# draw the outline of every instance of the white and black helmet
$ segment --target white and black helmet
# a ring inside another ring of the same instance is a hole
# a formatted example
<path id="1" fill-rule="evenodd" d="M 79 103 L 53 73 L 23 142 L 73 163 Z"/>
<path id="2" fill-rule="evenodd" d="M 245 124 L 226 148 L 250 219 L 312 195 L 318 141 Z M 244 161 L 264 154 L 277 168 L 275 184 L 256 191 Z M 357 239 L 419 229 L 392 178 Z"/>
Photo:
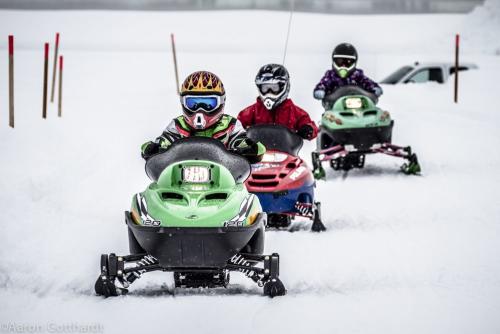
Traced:
<path id="1" fill-rule="evenodd" d="M 358 54 L 357 51 L 353 45 L 348 43 L 341 43 L 335 47 L 332 53 L 332 67 L 337 73 L 340 77 L 344 78 L 351 74 L 355 70 L 358 58 Z"/>
<path id="2" fill-rule="evenodd" d="M 275 64 L 268 64 L 261 67 L 255 79 L 255 83 L 258 89 L 260 99 L 268 110 L 271 110 L 283 102 L 287 98 L 290 89 L 289 74 L 287 70 L 283 65 Z"/>

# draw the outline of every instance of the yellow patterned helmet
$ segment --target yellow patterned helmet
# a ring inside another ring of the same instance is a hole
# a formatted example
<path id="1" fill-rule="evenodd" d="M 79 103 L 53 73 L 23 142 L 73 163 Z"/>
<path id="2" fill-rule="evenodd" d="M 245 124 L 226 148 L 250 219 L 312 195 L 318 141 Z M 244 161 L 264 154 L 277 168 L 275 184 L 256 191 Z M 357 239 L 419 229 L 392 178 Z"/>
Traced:
<path id="1" fill-rule="evenodd" d="M 198 71 L 189 75 L 182 84 L 180 93 L 184 119 L 193 128 L 201 130 L 208 128 L 215 124 L 222 117 L 225 101 L 225 89 L 220 79 L 213 73 L 206 71 Z"/>

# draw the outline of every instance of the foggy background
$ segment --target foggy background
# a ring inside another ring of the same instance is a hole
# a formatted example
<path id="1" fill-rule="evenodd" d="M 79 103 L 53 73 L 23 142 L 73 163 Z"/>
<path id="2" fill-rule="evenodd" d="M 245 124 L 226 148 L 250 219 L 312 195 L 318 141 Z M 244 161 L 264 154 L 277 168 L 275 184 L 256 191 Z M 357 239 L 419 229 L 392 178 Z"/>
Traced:
<path id="1" fill-rule="evenodd" d="M 129 10 L 235 10 L 246 9 L 269 10 L 289 10 L 293 0 L 145 0 L 141 1 L 137 0 L 0 0 L 0 8 L 9 9 L 30 9 L 71 10 L 90 9 Z M 475 6 L 482 4 L 485 0 L 297 0 L 293 1 L 295 11 L 346 14 L 373 14 L 426 13 L 463 13 L 470 12 Z"/>

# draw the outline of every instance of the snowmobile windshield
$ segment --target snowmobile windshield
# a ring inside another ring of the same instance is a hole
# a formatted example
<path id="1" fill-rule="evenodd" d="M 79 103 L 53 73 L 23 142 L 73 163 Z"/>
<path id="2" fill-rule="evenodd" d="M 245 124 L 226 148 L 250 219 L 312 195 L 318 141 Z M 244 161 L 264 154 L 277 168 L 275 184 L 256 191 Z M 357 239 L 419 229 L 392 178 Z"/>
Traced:
<path id="1" fill-rule="evenodd" d="M 268 150 L 274 150 L 284 152 L 293 156 L 297 156 L 303 144 L 303 139 L 284 126 L 271 124 L 256 125 L 247 129 L 247 136 L 252 140 L 261 142 Z"/>
<path id="2" fill-rule="evenodd" d="M 250 174 L 251 168 L 249 163 L 246 158 L 233 153 L 229 152 L 220 141 L 211 138 L 201 137 L 190 137 L 181 139 L 175 142 L 164 152 L 156 155 L 147 160 L 145 168 L 146 172 L 150 179 L 157 181 L 164 169 L 170 165 L 179 162 L 189 160 L 205 160 L 217 163 L 227 168 L 234 178 L 236 182 L 241 183 L 245 181 Z"/>
<path id="3" fill-rule="evenodd" d="M 374 93 L 369 92 L 358 86 L 350 85 L 346 86 L 342 86 L 338 88 L 333 92 L 326 96 L 323 101 L 324 106 L 333 106 L 337 100 L 343 97 L 347 96 L 356 95 L 360 95 L 365 96 L 372 100 L 376 105 L 378 101 L 377 97 Z"/>
<path id="4" fill-rule="evenodd" d="M 397 83 L 405 76 L 411 71 L 413 70 L 413 67 L 409 66 L 403 66 L 391 74 L 386 78 L 381 81 L 382 84 L 395 84 Z"/>

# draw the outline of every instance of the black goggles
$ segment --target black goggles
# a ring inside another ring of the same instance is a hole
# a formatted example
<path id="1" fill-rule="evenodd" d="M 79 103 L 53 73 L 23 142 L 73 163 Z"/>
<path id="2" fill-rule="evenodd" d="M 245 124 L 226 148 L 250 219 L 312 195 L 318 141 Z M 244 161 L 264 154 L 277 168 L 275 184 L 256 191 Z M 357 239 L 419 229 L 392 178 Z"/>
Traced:
<path id="1" fill-rule="evenodd" d="M 355 64 L 356 60 L 357 59 L 352 58 L 334 57 L 333 60 L 336 66 L 339 67 L 344 67 L 349 68 L 353 66 Z"/>
<path id="2" fill-rule="evenodd" d="M 264 95 L 269 93 L 270 92 L 274 94 L 278 94 L 279 93 L 283 90 L 284 84 L 285 83 L 258 83 L 257 86 L 260 92 Z"/>

